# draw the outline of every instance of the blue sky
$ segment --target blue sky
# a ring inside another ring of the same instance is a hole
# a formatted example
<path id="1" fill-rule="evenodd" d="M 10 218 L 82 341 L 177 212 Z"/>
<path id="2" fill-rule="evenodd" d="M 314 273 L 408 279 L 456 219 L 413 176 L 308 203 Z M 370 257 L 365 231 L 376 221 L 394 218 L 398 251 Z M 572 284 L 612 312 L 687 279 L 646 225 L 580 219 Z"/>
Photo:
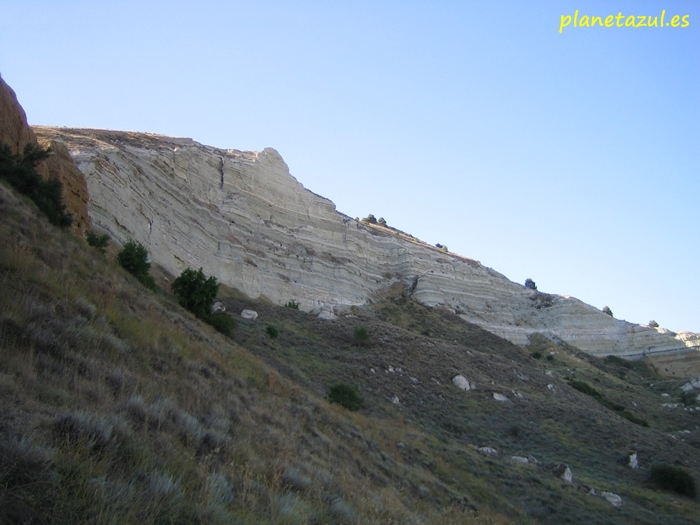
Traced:
<path id="1" fill-rule="evenodd" d="M 356 218 L 371 213 L 426 241 L 476 259 L 518 282 L 533 278 L 541 291 L 574 296 L 599 308 L 609 305 L 616 317 L 643 324 L 654 318 L 663 328 L 700 332 L 700 209 L 700 1 L 562 1 L 544 2 L 391 1 L 353 2 L 327 1 L 67 1 L 0 0 L 0 74 L 17 93 L 31 124 L 122 129 L 185 136 L 216 147 L 257 150 L 270 146 L 281 152 L 292 173 L 305 187 L 334 201 L 341 212 Z M 585 15 L 664 16 L 688 15 L 688 27 L 566 27 L 559 33 L 561 16 L 574 14 Z"/>

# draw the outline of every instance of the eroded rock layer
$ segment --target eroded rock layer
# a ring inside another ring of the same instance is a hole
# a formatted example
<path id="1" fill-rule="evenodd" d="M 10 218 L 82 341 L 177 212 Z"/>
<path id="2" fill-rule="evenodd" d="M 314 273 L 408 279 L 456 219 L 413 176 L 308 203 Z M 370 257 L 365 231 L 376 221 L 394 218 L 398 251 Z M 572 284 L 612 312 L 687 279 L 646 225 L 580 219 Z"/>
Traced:
<path id="1" fill-rule="evenodd" d="M 189 139 L 128 132 L 40 127 L 35 129 L 41 138 L 64 142 L 87 180 L 90 195 L 89 212 L 92 222 L 121 243 L 130 237 L 145 244 L 154 260 L 176 275 L 188 267 L 199 268 L 255 298 L 262 295 L 281 305 L 295 299 L 304 310 L 322 312 L 326 317 L 344 307 L 366 303 L 377 292 L 398 281 L 405 283 L 415 299 L 429 306 L 442 305 L 494 333 L 518 344 L 527 344 L 530 334 L 543 333 L 563 340 L 593 354 L 640 357 L 651 354 L 668 356 L 681 354 L 691 370 L 700 370 L 699 340 L 615 319 L 574 298 L 538 293 L 514 282 L 474 260 L 448 253 L 404 235 L 376 226 L 367 226 L 336 211 L 334 203 L 305 189 L 289 172 L 287 165 L 275 150 L 267 148 L 260 152 L 215 149 Z"/>

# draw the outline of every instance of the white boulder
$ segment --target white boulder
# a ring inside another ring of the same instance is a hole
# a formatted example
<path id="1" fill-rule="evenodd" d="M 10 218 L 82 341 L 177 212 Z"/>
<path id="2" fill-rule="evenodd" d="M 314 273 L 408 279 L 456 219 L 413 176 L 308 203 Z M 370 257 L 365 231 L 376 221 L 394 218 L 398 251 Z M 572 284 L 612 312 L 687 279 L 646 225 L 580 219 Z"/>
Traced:
<path id="1" fill-rule="evenodd" d="M 456 375 L 452 380 L 453 384 L 458 388 L 467 391 L 471 390 L 473 387 L 467 379 L 462 375 Z"/>
<path id="2" fill-rule="evenodd" d="M 258 314 L 255 310 L 244 309 L 241 313 L 241 317 L 245 319 L 253 320 L 257 320 Z"/>
<path id="3" fill-rule="evenodd" d="M 609 492 L 601 492 L 601 496 L 614 506 L 618 507 L 622 506 L 622 499 L 619 495 Z"/>

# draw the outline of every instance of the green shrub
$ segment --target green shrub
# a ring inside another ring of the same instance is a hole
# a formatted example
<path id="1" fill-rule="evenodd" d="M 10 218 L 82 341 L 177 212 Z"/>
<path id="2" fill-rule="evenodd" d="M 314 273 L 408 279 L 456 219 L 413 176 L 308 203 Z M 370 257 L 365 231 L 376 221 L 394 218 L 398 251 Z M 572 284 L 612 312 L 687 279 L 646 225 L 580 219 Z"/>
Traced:
<path id="1" fill-rule="evenodd" d="M 89 245 L 96 248 L 103 254 L 106 252 L 106 247 L 108 246 L 110 238 L 108 234 L 101 235 L 92 230 L 88 230 L 86 233 L 86 240 Z"/>
<path id="2" fill-rule="evenodd" d="M 268 324 L 266 328 L 266 332 L 268 336 L 272 339 L 273 339 L 277 338 L 279 334 L 278 330 L 274 325 Z"/>
<path id="3" fill-rule="evenodd" d="M 554 359 L 554 355 L 552 354 L 548 354 L 546 357 L 547 360 L 549 361 L 553 361 Z"/>
<path id="4" fill-rule="evenodd" d="M 369 333 L 366 327 L 362 326 L 358 326 L 354 331 L 354 337 L 356 341 L 362 342 L 367 341 L 369 338 Z"/>
<path id="5" fill-rule="evenodd" d="M 674 492 L 694 499 L 697 493 L 695 480 L 686 470 L 675 466 L 662 464 L 653 466 L 650 475 L 650 479 L 653 485 L 660 489 Z"/>
<path id="6" fill-rule="evenodd" d="M 189 268 L 181 273 L 173 282 L 171 286 L 172 291 L 176 296 L 180 305 L 184 307 L 205 321 L 212 317 L 211 308 L 219 288 L 216 278 L 212 276 L 206 277 L 203 273 L 201 268 L 196 271 Z"/>
<path id="7" fill-rule="evenodd" d="M 56 178 L 44 180 L 35 168 L 38 164 L 50 156 L 50 148 L 45 149 L 35 144 L 27 143 L 24 148 L 23 153 L 19 155 L 12 154 L 10 147 L 5 144 L 0 145 L 0 177 L 6 180 L 19 192 L 29 197 L 46 216 L 51 223 L 60 227 L 69 227 L 72 222 L 72 216 L 67 212 L 62 199 L 63 184 Z"/>
<path id="8" fill-rule="evenodd" d="M 604 306 L 602 310 L 602 312 L 612 317 L 613 317 L 613 313 L 611 309 L 607 306 Z"/>
<path id="9" fill-rule="evenodd" d="M 570 386 L 583 393 L 597 399 L 602 399 L 602 395 L 596 390 L 585 382 L 575 380 L 570 382 Z"/>
<path id="10" fill-rule="evenodd" d="M 227 314 L 223 312 L 217 312 L 211 314 L 204 320 L 222 334 L 226 335 L 230 335 L 235 327 L 235 320 Z"/>
<path id="11" fill-rule="evenodd" d="M 299 310 L 299 306 L 300 305 L 293 300 L 290 301 L 289 301 L 283 306 L 290 308 Z"/>
<path id="12" fill-rule="evenodd" d="M 650 320 L 648 324 L 649 327 L 652 328 L 658 328 L 659 326 L 659 324 L 654 320 Z"/>
<path id="13" fill-rule="evenodd" d="M 686 406 L 695 406 L 699 404 L 698 402 L 697 395 L 693 390 L 689 392 L 682 392 L 679 397 L 681 403 Z"/>
<path id="14" fill-rule="evenodd" d="M 377 220 L 373 214 L 369 214 L 369 215 L 360 221 L 366 224 L 377 224 L 378 221 Z"/>
<path id="15" fill-rule="evenodd" d="M 648 428 L 650 425 L 647 421 L 632 414 L 625 410 L 622 410 L 619 415 L 624 418 L 635 424 Z"/>
<path id="16" fill-rule="evenodd" d="M 359 395 L 357 387 L 343 383 L 339 383 L 332 386 L 327 397 L 328 401 L 332 403 L 338 404 L 351 411 L 357 411 L 364 405 L 364 401 Z"/>
<path id="17" fill-rule="evenodd" d="M 525 287 L 536 291 L 537 289 L 536 283 L 530 278 L 527 278 L 524 283 Z"/>
<path id="18" fill-rule="evenodd" d="M 385 219 L 382 217 L 380 217 L 377 222 L 378 224 L 379 225 L 383 227 L 387 227 L 387 223 Z"/>
<path id="19" fill-rule="evenodd" d="M 537 351 L 535 351 L 530 354 L 534 359 L 538 359 L 542 358 L 542 356 L 541 352 Z"/>
<path id="20" fill-rule="evenodd" d="M 143 285 L 152 290 L 156 289 L 155 282 L 149 273 L 150 269 L 150 263 L 148 260 L 148 253 L 146 248 L 139 242 L 129 239 L 117 256 L 119 264 L 138 279 Z"/>

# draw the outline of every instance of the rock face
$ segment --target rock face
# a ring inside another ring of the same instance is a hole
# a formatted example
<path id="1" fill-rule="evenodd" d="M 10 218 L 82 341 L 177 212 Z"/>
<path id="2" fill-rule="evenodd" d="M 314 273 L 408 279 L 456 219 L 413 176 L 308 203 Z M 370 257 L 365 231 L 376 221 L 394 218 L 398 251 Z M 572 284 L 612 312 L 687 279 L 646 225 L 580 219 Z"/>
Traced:
<path id="1" fill-rule="evenodd" d="M 87 205 L 88 200 L 87 187 L 84 176 L 77 168 L 66 147 L 61 143 L 50 141 L 45 144 L 51 147 L 53 154 L 46 160 L 37 166 L 37 170 L 44 178 L 58 178 L 63 184 L 63 201 L 67 209 L 73 216 L 72 229 L 82 232 L 90 227 Z M 37 137 L 32 129 L 28 124 L 25 112 L 19 103 L 13 90 L 0 77 L 0 143 L 8 144 L 14 154 L 21 153 L 27 143 L 37 143 Z"/>
<path id="2" fill-rule="evenodd" d="M 15 92 L 0 78 L 0 142 L 9 145 L 13 153 L 17 154 L 22 152 L 24 145 L 31 142 L 36 143 L 36 137 L 32 129 L 28 126 L 25 112 L 18 102 Z"/>
<path id="3" fill-rule="evenodd" d="M 595 355 L 615 355 L 637 358 L 651 355 L 685 360 L 687 375 L 700 373 L 700 340 L 620 321 L 572 297 L 544 294 L 513 282 L 476 261 L 441 250 L 379 226 L 367 226 L 336 211 L 334 203 L 305 189 L 291 174 L 277 151 L 267 148 L 260 152 L 215 149 L 188 139 L 140 133 L 62 128 L 35 128 L 43 139 L 64 142 L 87 181 L 90 195 L 89 214 L 94 223 L 122 244 L 129 236 L 145 244 L 154 260 L 175 275 L 188 267 L 199 268 L 253 297 L 264 296 L 281 305 L 295 299 L 303 310 L 321 312 L 330 319 L 346 307 L 366 303 L 374 294 L 398 282 L 404 283 L 415 299 L 429 306 L 445 306 L 465 319 L 517 344 L 526 345 L 531 334 L 540 333 L 563 340 Z"/>

